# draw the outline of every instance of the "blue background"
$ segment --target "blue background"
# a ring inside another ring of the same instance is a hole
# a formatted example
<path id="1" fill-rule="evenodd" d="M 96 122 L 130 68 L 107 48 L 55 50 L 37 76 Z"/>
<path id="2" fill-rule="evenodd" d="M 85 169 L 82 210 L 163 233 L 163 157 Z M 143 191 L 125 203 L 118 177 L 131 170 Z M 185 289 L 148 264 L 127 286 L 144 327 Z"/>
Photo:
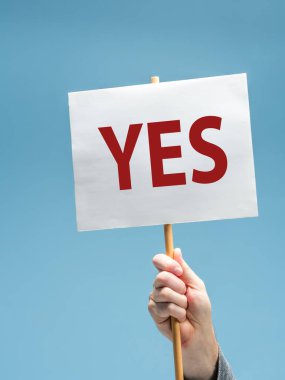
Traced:
<path id="1" fill-rule="evenodd" d="M 1 130 L 0 149 L 1 161 L 0 320 L 0 378 L 5 380 L 144 379 L 173 379 L 172 345 L 156 331 L 147 310 L 148 297 L 155 274 L 151 261 L 153 255 L 163 250 L 163 234 L 161 226 L 96 232 L 77 233 L 76 228 L 67 92 L 72 91 L 147 83 L 151 75 L 159 75 L 162 81 L 175 80 L 244 72 L 248 72 L 254 150 L 260 218 L 178 225 L 174 227 L 176 245 L 181 247 L 187 260 L 206 283 L 212 300 L 217 337 L 236 374 L 238 379 L 285 379 L 284 354 L 285 348 L 284 311 L 284 166 L 285 162 L 284 145 L 284 31 L 284 1 L 134 1 L 96 0 L 68 1 L 1 1 L 0 5 L 1 71 Z"/>

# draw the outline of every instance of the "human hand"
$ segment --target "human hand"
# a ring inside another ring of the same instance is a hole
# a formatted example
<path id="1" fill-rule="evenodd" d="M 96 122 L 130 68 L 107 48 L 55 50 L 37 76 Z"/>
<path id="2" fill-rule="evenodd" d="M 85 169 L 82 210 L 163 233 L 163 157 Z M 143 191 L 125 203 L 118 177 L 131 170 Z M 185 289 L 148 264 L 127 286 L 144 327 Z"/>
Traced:
<path id="1" fill-rule="evenodd" d="M 148 309 L 157 327 L 161 333 L 172 341 L 172 336 L 170 316 L 176 318 L 180 323 L 182 351 L 184 375 L 186 379 L 205 380 L 215 379 L 216 374 L 216 370 L 218 358 L 218 345 L 215 337 L 211 314 L 211 304 L 204 283 L 194 272 L 183 259 L 180 249 L 174 249 L 174 259 L 162 254 L 154 255 L 153 262 L 155 266 L 159 271 L 154 281 L 153 289 L 149 297 Z"/>

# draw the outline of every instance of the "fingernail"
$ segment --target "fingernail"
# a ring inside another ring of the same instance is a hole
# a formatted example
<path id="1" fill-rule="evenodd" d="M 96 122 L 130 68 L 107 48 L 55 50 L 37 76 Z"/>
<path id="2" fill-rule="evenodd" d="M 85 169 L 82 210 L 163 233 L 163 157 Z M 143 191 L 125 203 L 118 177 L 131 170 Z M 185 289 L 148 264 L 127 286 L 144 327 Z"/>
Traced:
<path id="1" fill-rule="evenodd" d="M 180 248 L 175 248 L 175 253 L 182 257 L 182 252 Z"/>

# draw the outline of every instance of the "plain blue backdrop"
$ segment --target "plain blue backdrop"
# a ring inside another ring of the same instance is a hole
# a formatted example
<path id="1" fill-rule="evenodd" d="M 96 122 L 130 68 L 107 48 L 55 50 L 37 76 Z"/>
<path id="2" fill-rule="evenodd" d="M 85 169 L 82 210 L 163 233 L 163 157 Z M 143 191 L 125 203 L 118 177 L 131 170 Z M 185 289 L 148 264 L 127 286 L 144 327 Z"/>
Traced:
<path id="1" fill-rule="evenodd" d="M 0 291 L 0 378 L 6 380 L 173 379 L 172 345 L 156 331 L 147 310 L 148 297 L 156 271 L 152 268 L 151 257 L 164 249 L 162 226 L 80 233 L 76 231 L 72 164 L 67 93 L 73 91 L 147 83 L 151 75 L 158 75 L 164 81 L 246 72 L 248 76 L 257 187 L 260 214 L 259 218 L 175 225 L 174 229 L 176 246 L 181 247 L 187 260 L 206 283 L 212 300 L 214 321 L 218 339 L 239 380 L 285 379 L 284 280 L 284 212 L 285 118 L 284 114 L 285 64 L 284 40 L 285 34 L 284 1 L 252 1 L 153 1 L 39 0 L 17 1 L 0 0 L 0 35 L 1 41 L 0 80 L 1 134 L 0 144 L 1 188 Z"/>

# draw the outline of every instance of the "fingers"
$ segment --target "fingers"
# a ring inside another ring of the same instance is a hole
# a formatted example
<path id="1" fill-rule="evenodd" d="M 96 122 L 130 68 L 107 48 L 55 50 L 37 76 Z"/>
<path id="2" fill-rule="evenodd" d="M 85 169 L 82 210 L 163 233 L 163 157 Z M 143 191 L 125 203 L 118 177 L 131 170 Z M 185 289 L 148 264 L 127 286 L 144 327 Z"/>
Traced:
<path id="1" fill-rule="evenodd" d="M 168 256 L 164 254 L 156 254 L 153 259 L 153 263 L 158 270 L 161 271 L 165 271 L 170 272 L 178 276 L 181 276 L 183 272 L 181 265 L 176 261 Z"/>
<path id="2" fill-rule="evenodd" d="M 173 303 L 157 303 L 151 299 L 150 298 L 149 306 L 148 308 L 150 313 L 155 321 L 155 322 L 159 324 L 165 321 L 169 318 L 172 317 L 176 318 L 179 322 L 181 322 L 185 321 L 186 317 L 186 310 L 183 308 Z"/>
<path id="3" fill-rule="evenodd" d="M 164 271 L 172 273 L 177 276 L 181 278 L 181 279 L 186 285 L 196 287 L 204 290 L 205 286 L 203 282 L 199 277 L 190 267 L 183 258 L 181 251 L 178 247 L 174 251 L 174 259 L 164 254 L 159 254 L 155 255 L 153 259 L 153 263 L 159 271 Z"/>
<path id="4" fill-rule="evenodd" d="M 179 278 L 173 274 L 169 272 L 165 271 L 160 271 L 157 275 L 153 284 L 154 288 L 160 288 L 167 287 L 180 294 L 185 294 L 186 290 L 186 286 L 184 282 Z"/>
<path id="5" fill-rule="evenodd" d="M 166 271 L 161 271 L 156 277 L 154 284 L 154 288 L 150 296 L 149 307 L 149 311 L 156 323 L 160 324 L 166 321 L 171 316 L 182 322 L 186 319 L 187 299 L 186 294 L 186 287 L 183 281 L 181 280 L 174 274 Z M 171 265 L 174 264 L 169 260 L 165 260 L 158 256 L 158 260 L 155 259 L 156 266 L 160 268 L 165 268 L 172 269 L 176 267 Z"/>
<path id="6" fill-rule="evenodd" d="M 185 309 L 187 308 L 187 300 L 186 295 L 183 295 L 178 293 L 167 287 L 157 289 L 156 287 L 153 291 L 152 296 L 151 298 L 157 303 L 173 303 L 178 306 Z"/>
<path id="7" fill-rule="evenodd" d="M 196 287 L 200 289 L 204 289 L 205 287 L 204 283 L 203 282 L 199 277 L 190 267 L 185 261 L 182 256 L 182 252 L 179 248 L 175 248 L 174 251 L 174 260 L 178 262 L 183 271 L 183 276 L 182 274 L 181 278 L 185 283 L 187 285 Z"/>
<path id="8" fill-rule="evenodd" d="M 153 284 L 153 290 L 150 295 L 148 309 L 158 328 L 167 336 L 172 337 L 171 331 L 170 316 L 175 318 L 180 322 L 184 322 L 187 318 L 193 324 L 199 324 L 204 321 L 211 320 L 211 307 L 204 283 L 194 271 L 190 267 L 183 258 L 180 249 L 176 248 L 174 251 L 174 259 L 164 254 L 159 254 L 153 257 L 153 263 L 159 272 L 157 275 Z"/>

